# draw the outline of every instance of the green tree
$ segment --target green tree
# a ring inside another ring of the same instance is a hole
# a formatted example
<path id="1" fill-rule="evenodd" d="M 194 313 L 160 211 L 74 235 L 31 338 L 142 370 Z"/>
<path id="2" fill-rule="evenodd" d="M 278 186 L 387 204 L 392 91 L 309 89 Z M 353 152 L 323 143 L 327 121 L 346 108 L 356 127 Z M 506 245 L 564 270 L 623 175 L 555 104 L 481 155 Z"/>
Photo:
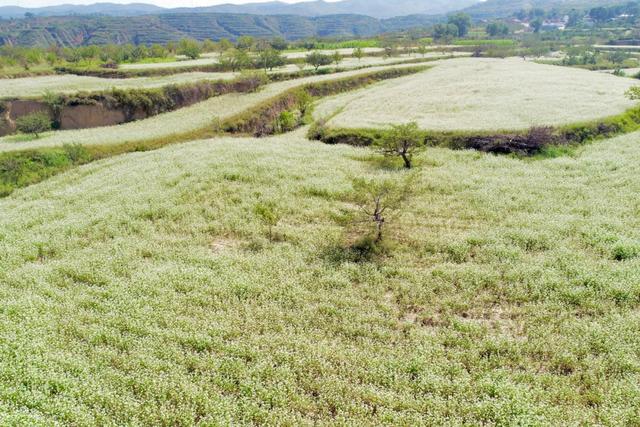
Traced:
<path id="1" fill-rule="evenodd" d="M 319 53 L 315 51 L 306 56 L 306 61 L 309 65 L 313 66 L 316 71 L 322 66 L 330 65 L 333 61 L 331 57 L 327 55 Z"/>
<path id="2" fill-rule="evenodd" d="M 530 25 L 534 32 L 535 33 L 539 33 L 542 28 L 543 22 L 544 21 L 540 18 L 536 18 L 530 22 Z"/>
<path id="3" fill-rule="evenodd" d="M 170 54 L 176 54 L 178 49 L 178 47 L 175 41 L 168 41 L 166 45 L 166 48 Z"/>
<path id="4" fill-rule="evenodd" d="M 242 70 L 250 67 L 251 63 L 251 59 L 246 51 L 241 50 L 233 48 L 223 53 L 220 58 L 220 64 L 225 68 L 235 72 L 236 71 Z"/>
<path id="5" fill-rule="evenodd" d="M 606 21 L 611 17 L 608 9 L 604 7 L 597 7 L 590 10 L 589 15 L 595 22 L 602 23 Z"/>
<path id="6" fill-rule="evenodd" d="M 255 44 L 255 40 L 253 37 L 249 36 L 242 36 L 238 38 L 236 45 L 237 49 L 249 51 L 252 50 Z"/>
<path id="7" fill-rule="evenodd" d="M 222 53 L 234 47 L 233 43 L 228 39 L 226 38 L 222 38 L 218 43 L 218 51 Z"/>
<path id="8" fill-rule="evenodd" d="M 433 28 L 433 38 L 440 40 L 444 39 L 447 40 L 453 37 L 457 37 L 459 33 L 458 27 L 454 24 L 436 24 Z"/>
<path id="9" fill-rule="evenodd" d="M 491 22 L 493 23 L 489 23 L 486 27 L 486 32 L 490 37 L 503 36 L 508 35 L 509 31 L 509 28 L 505 23 L 501 22 Z"/>
<path id="10" fill-rule="evenodd" d="M 266 71 L 274 68 L 283 66 L 286 62 L 283 56 L 279 52 L 274 49 L 270 47 L 266 49 L 259 52 L 257 60 L 257 64 Z"/>
<path id="11" fill-rule="evenodd" d="M 149 51 L 147 47 L 143 45 L 137 45 L 132 52 L 132 60 L 135 61 L 139 61 L 146 58 L 150 56 Z"/>
<path id="12" fill-rule="evenodd" d="M 215 52 L 217 50 L 218 46 L 216 43 L 211 40 L 207 38 L 208 39 L 203 40 L 202 45 L 202 50 L 207 53 L 211 52 Z"/>
<path id="13" fill-rule="evenodd" d="M 464 13 L 458 13 L 448 17 L 448 23 L 456 26 L 458 30 L 457 37 L 463 37 L 467 35 L 470 27 L 471 27 L 471 17 Z"/>
<path id="14" fill-rule="evenodd" d="M 283 51 L 287 49 L 288 49 L 289 44 L 288 43 L 284 38 L 280 37 L 274 37 L 270 42 L 271 47 L 276 50 L 279 51 Z"/>
<path id="15" fill-rule="evenodd" d="M 151 57 L 156 58 L 164 58 L 168 56 L 168 52 L 166 48 L 161 45 L 156 43 L 151 46 L 150 51 L 149 53 Z"/>
<path id="16" fill-rule="evenodd" d="M 608 55 L 609 60 L 614 64 L 618 66 L 622 64 L 623 62 L 629 58 L 629 56 L 626 52 L 619 50 L 614 52 L 613 52 Z"/>
<path id="17" fill-rule="evenodd" d="M 331 58 L 336 67 L 342 62 L 343 58 L 341 54 L 337 51 L 334 51 L 332 55 L 331 54 Z"/>
<path id="18" fill-rule="evenodd" d="M 414 154 L 425 146 L 425 140 L 424 136 L 418 127 L 417 123 L 414 122 L 406 124 L 398 125 L 393 125 L 391 130 L 379 141 L 378 147 L 384 156 L 396 156 L 401 157 L 404 163 L 404 167 L 409 170 L 412 166 L 412 161 Z"/>
<path id="19" fill-rule="evenodd" d="M 568 14 L 568 18 L 567 27 L 575 27 L 579 25 L 583 19 L 584 15 L 585 14 L 575 9 L 572 9 Z"/>
<path id="20" fill-rule="evenodd" d="M 16 120 L 16 127 L 18 131 L 28 134 L 33 134 L 37 139 L 41 133 L 42 133 L 52 129 L 52 122 L 48 114 L 44 112 L 35 112 L 21 117 Z"/>
<path id="21" fill-rule="evenodd" d="M 393 57 L 397 55 L 397 49 L 395 46 L 389 45 L 384 48 L 383 58 L 386 59 L 392 58 Z"/>
<path id="22" fill-rule="evenodd" d="M 183 39 L 179 42 L 178 53 L 186 56 L 191 59 L 196 59 L 200 57 L 202 50 L 200 43 L 193 39 Z"/>

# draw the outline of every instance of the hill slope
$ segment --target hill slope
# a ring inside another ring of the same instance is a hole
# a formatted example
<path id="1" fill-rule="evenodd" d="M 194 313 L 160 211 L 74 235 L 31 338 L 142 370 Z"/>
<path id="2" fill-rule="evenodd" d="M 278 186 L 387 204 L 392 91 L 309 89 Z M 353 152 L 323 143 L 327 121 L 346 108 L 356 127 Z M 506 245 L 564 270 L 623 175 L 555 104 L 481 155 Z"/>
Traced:
<path id="1" fill-rule="evenodd" d="M 290 4 L 279 2 L 257 3 L 252 4 L 236 5 L 231 4 L 202 8 L 204 11 L 213 12 L 240 13 L 265 14 L 293 14 L 307 16 L 315 16 L 333 14 L 361 14 L 381 18 L 385 18 L 415 14 L 426 14 L 430 15 L 441 14 L 461 9 L 476 3 L 479 0 L 396 0 L 392 1 L 386 0 L 345 0 L 337 2 L 315 1 Z"/>
<path id="2" fill-rule="evenodd" d="M 222 38 L 234 39 L 242 35 L 261 37 L 281 36 L 291 40 L 313 37 L 367 37 L 391 30 L 398 30 L 427 24 L 433 22 L 433 17 L 422 15 L 411 16 L 411 19 L 395 18 L 380 20 L 362 15 L 334 15 L 311 17 L 288 15 L 264 15 L 193 13 L 174 13 L 131 17 L 46 17 L 6 21 L 0 21 L 0 42 L 18 45 L 35 45 L 46 46 L 53 44 L 68 46 L 113 43 L 164 43 L 168 41 L 188 37 L 202 40 L 206 38 L 216 40 Z"/>
<path id="3" fill-rule="evenodd" d="M 77 15 L 95 15 L 118 16 L 133 16 L 156 13 L 160 13 L 166 9 L 154 5 L 141 3 L 122 4 L 108 3 L 97 3 L 90 5 L 75 5 L 69 4 L 35 8 L 16 6 L 0 6 L 0 18 L 23 18 L 27 13 L 31 13 L 37 16 L 54 16 Z"/>
<path id="4" fill-rule="evenodd" d="M 93 14 L 112 16 L 134 16 L 155 13 L 235 13 L 273 15 L 286 15 L 291 14 L 303 16 L 315 16 L 341 14 L 359 14 L 382 18 L 415 14 L 441 14 L 460 9 L 475 4 L 478 0 L 347 0 L 336 2 L 328 2 L 319 0 L 292 4 L 277 1 L 261 3 L 253 3 L 240 5 L 228 4 L 207 7 L 163 9 L 156 6 L 145 4 L 129 4 L 125 5 L 108 3 L 99 3 L 91 5 L 66 5 L 37 8 L 29 8 L 12 6 L 0 7 L 0 17 L 9 18 L 22 18 L 27 12 L 40 16 L 84 15 Z"/>

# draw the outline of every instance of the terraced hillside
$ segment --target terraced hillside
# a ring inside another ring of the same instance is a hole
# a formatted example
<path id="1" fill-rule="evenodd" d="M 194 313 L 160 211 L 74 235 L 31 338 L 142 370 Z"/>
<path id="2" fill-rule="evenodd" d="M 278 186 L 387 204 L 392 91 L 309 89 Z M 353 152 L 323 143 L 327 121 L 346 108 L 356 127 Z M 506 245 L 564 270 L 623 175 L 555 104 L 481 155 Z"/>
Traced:
<path id="1" fill-rule="evenodd" d="M 269 84 L 257 92 L 239 94 L 235 93 L 211 98 L 207 100 L 185 108 L 146 119 L 115 126 L 88 129 L 70 130 L 50 132 L 35 140 L 20 135 L 0 137 L 0 152 L 17 151 L 59 146 L 76 143 L 87 145 L 103 145 L 140 142 L 156 138 L 169 138 L 174 135 L 200 131 L 204 128 L 210 127 L 224 119 L 240 113 L 291 89 L 311 83 L 326 82 L 341 78 L 348 78 L 391 69 L 414 68 L 413 64 L 366 68 L 368 69 L 347 71 L 336 74 L 319 75 Z"/>
<path id="2" fill-rule="evenodd" d="M 410 19 L 396 18 L 381 20 L 361 15 L 332 15 L 313 17 L 290 15 L 264 15 L 201 13 L 172 13 L 167 14 L 124 17 L 86 16 L 46 17 L 15 20 L 0 20 L 0 43 L 5 43 L 46 47 L 54 43 L 63 46 L 76 46 L 92 44 L 119 43 L 130 43 L 141 44 L 162 43 L 183 38 L 211 39 L 216 40 L 223 38 L 235 39 L 242 35 L 248 35 L 256 37 L 268 37 L 281 36 L 291 40 L 315 37 L 342 37 L 349 38 L 373 36 L 386 31 L 398 31 L 432 22 L 434 18 L 415 16 Z"/>

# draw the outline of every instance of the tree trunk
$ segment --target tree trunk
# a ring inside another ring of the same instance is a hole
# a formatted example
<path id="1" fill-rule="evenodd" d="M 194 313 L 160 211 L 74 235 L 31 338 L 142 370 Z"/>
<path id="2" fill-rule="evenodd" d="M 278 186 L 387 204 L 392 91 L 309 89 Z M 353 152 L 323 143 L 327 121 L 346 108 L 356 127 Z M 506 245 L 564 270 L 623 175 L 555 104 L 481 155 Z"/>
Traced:
<path id="1" fill-rule="evenodd" d="M 379 243 L 382 241 L 383 237 L 383 227 L 384 223 L 382 222 L 378 222 L 377 225 L 377 234 L 376 236 L 375 243 Z"/>
<path id="2" fill-rule="evenodd" d="M 407 169 L 411 169 L 411 161 L 407 154 L 406 153 L 402 153 L 401 156 L 404 162 L 404 167 Z"/>

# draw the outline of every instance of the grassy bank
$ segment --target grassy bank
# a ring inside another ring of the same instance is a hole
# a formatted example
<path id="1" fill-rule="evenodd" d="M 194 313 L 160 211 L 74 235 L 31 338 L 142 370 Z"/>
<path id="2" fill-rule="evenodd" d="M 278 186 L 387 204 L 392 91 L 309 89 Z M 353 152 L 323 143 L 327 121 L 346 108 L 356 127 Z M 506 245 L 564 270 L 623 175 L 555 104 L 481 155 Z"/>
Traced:
<path id="1" fill-rule="evenodd" d="M 592 141 L 629 133 L 640 130 L 640 105 L 618 115 L 597 120 L 554 127 L 535 127 L 522 131 L 488 132 L 454 131 L 447 132 L 422 130 L 423 138 L 428 145 L 445 147 L 453 149 L 472 149 L 500 154 L 513 154 L 529 156 L 547 152 L 551 155 L 561 153 L 560 147 L 569 148 Z M 335 128 L 326 125 L 322 120 L 312 126 L 308 134 L 311 139 L 320 140 L 328 144 L 345 144 L 364 147 L 377 145 L 388 136 L 390 130 L 376 129 Z"/>

